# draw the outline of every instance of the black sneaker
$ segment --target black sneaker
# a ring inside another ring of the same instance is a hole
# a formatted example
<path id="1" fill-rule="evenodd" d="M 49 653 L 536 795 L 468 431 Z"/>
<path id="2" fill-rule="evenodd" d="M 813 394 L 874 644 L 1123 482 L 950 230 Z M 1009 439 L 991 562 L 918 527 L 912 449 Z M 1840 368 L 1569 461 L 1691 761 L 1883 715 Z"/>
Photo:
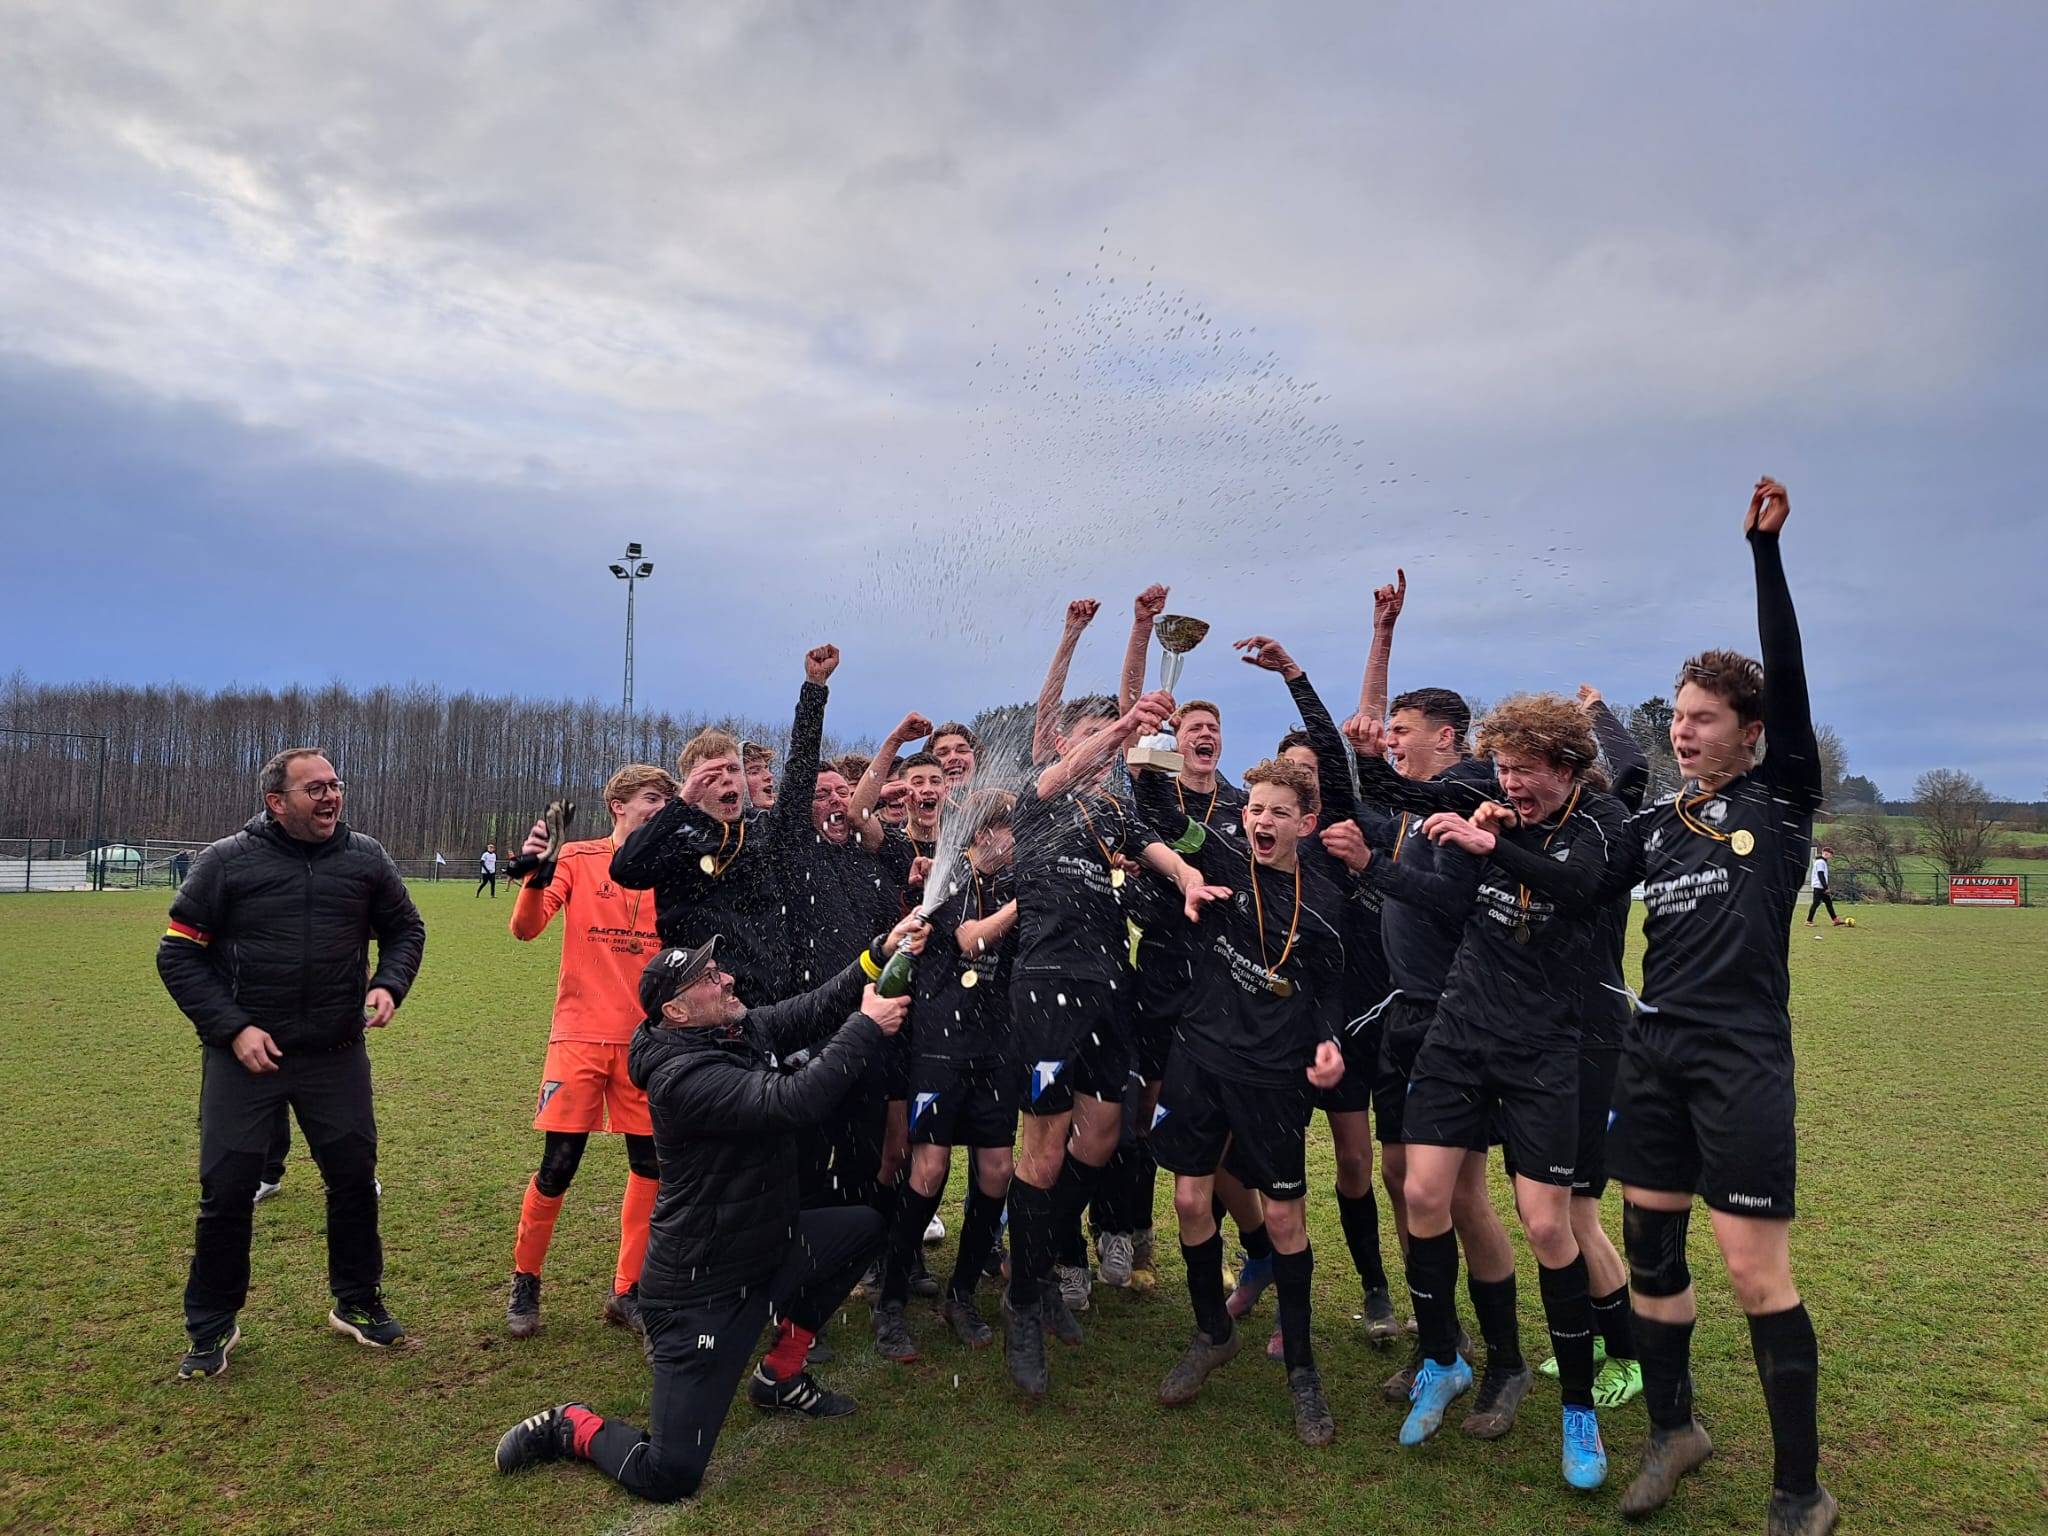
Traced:
<path id="1" fill-rule="evenodd" d="M 941 1282 L 928 1270 L 921 1248 L 910 1273 L 909 1286 L 912 1295 L 922 1298 L 937 1298 L 941 1292 Z"/>
<path id="2" fill-rule="evenodd" d="M 379 1348 L 391 1348 L 403 1343 L 407 1335 L 385 1306 L 380 1294 L 375 1294 L 367 1303 L 338 1305 L 329 1313 L 327 1321 L 330 1327 L 364 1345 Z"/>
<path id="3" fill-rule="evenodd" d="M 856 1411 L 857 1405 L 852 1397 L 822 1388 L 806 1370 L 779 1381 L 767 1376 L 764 1367 L 757 1366 L 748 1386 L 749 1399 L 756 1407 L 766 1411 L 788 1411 L 816 1419 L 845 1417 Z"/>
<path id="4" fill-rule="evenodd" d="M 229 1352 L 240 1340 L 239 1326 L 231 1324 L 229 1330 L 218 1335 L 206 1346 L 193 1342 L 178 1366 L 177 1377 L 181 1382 L 220 1376 L 227 1370 Z"/>
<path id="5" fill-rule="evenodd" d="M 496 1470 L 502 1474 L 509 1474 L 533 1465 L 567 1459 L 573 1455 L 573 1427 L 566 1410 L 585 1406 L 580 1404 L 563 1404 L 549 1408 L 522 1421 L 506 1431 L 498 1443 L 495 1453 Z"/>
<path id="6" fill-rule="evenodd" d="M 636 1281 L 626 1292 L 614 1292 L 608 1299 L 602 1311 L 603 1321 L 608 1325 L 629 1328 L 645 1338 L 645 1322 L 641 1315 L 640 1300 Z"/>
<path id="7" fill-rule="evenodd" d="M 993 1329 L 980 1312 L 973 1298 L 949 1295 L 942 1304 L 940 1313 L 958 1341 L 970 1348 L 978 1349 L 986 1347 L 993 1342 Z"/>
<path id="8" fill-rule="evenodd" d="M 1639 1472 L 1624 1491 L 1619 1504 L 1620 1512 L 1626 1518 L 1639 1518 L 1663 1506 L 1673 1494 L 1680 1479 L 1706 1461 L 1714 1453 L 1711 1439 L 1696 1419 L 1674 1430 L 1652 1429 L 1646 1439 Z"/>
<path id="9" fill-rule="evenodd" d="M 1020 1308 L 1013 1306 L 1006 1295 L 1003 1302 L 1005 1360 L 1012 1381 L 1020 1391 L 1031 1397 L 1043 1397 L 1049 1388 L 1049 1369 L 1043 1333 L 1044 1323 L 1040 1304 L 1028 1304 Z"/>
<path id="10" fill-rule="evenodd" d="M 1071 1347 L 1079 1347 L 1085 1340 L 1084 1330 L 1057 1284 L 1046 1284 L 1041 1305 L 1042 1323 L 1045 1330 L 1053 1334 L 1061 1343 Z"/>
<path id="11" fill-rule="evenodd" d="M 1367 1288 L 1364 1295 L 1364 1316 L 1368 1341 L 1375 1349 L 1388 1350 L 1402 1332 L 1387 1286 Z"/>
<path id="12" fill-rule="evenodd" d="M 1167 1373 L 1158 1390 L 1157 1399 L 1162 1405 L 1175 1406 L 1191 1401 L 1200 1391 L 1209 1374 L 1234 1357 L 1241 1347 L 1242 1330 L 1234 1326 L 1220 1341 L 1197 1329 L 1183 1355 Z"/>
<path id="13" fill-rule="evenodd" d="M 877 1353 L 886 1359 L 901 1363 L 913 1362 L 919 1358 L 918 1348 L 908 1329 L 904 1304 L 898 1301 L 877 1306 L 873 1313 L 873 1335 Z"/>
<path id="14" fill-rule="evenodd" d="M 1288 1389 L 1293 1409 L 1297 1434 L 1304 1444 L 1314 1447 L 1328 1446 L 1334 1440 L 1335 1424 L 1316 1369 L 1312 1366 L 1291 1368 L 1288 1373 Z"/>
<path id="15" fill-rule="evenodd" d="M 540 1302 L 541 1280 L 539 1276 L 515 1271 L 511 1283 L 511 1289 L 506 1311 L 507 1332 L 512 1337 L 522 1339 L 531 1337 L 540 1329 Z"/>
<path id="16" fill-rule="evenodd" d="M 1825 1488 L 1817 1485 L 1813 1493 L 1806 1495 L 1792 1495 L 1773 1489 L 1767 1511 L 1767 1536 L 1826 1536 L 1836 1528 L 1839 1512 L 1837 1501 Z"/>
<path id="17" fill-rule="evenodd" d="M 1505 1437 L 1513 1428 L 1521 1404 L 1533 1384 L 1534 1374 L 1524 1362 L 1510 1368 L 1497 1365 L 1489 1357 L 1475 1393 L 1472 1406 L 1461 1425 L 1462 1432 L 1469 1437 L 1485 1440 L 1495 1440 Z"/>

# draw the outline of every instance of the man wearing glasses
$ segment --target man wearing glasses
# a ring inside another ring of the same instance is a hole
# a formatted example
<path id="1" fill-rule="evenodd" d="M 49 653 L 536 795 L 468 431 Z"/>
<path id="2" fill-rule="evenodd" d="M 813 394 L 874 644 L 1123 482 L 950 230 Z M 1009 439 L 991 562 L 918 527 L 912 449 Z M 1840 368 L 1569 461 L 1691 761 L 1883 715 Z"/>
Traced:
<path id="1" fill-rule="evenodd" d="M 383 846 L 342 823 L 343 784 L 320 749 L 292 748 L 273 756 L 260 775 L 266 810 L 200 854 L 173 902 L 157 968 L 172 998 L 196 1027 L 202 1046 L 200 1204 L 184 1307 L 190 1347 L 178 1369 L 181 1381 L 220 1375 L 240 1335 L 236 1320 L 247 1292 L 253 1203 L 273 1134 L 294 1111 L 326 1184 L 329 1275 L 334 1300 L 328 1326 L 364 1345 L 391 1348 L 405 1336 L 381 1300 L 382 1259 L 376 1188 L 376 1135 L 365 1030 L 386 1025 L 416 976 L 424 948 L 425 926 Z M 368 964 L 371 937 L 377 941 L 377 968 Z"/>

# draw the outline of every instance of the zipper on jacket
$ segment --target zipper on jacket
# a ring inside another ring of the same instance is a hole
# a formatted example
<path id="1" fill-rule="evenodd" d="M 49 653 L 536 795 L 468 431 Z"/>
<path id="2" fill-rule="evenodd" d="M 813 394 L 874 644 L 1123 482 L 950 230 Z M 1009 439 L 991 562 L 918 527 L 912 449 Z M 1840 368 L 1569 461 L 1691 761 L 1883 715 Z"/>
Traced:
<path id="1" fill-rule="evenodd" d="M 309 985 L 309 974 L 312 958 L 314 924 L 313 919 L 313 898 L 314 864 L 311 852 L 306 855 L 306 877 L 304 891 L 302 939 L 302 951 L 300 967 L 300 994 L 299 1017 L 301 1028 L 310 1032 L 308 1016 L 310 1006 Z"/>

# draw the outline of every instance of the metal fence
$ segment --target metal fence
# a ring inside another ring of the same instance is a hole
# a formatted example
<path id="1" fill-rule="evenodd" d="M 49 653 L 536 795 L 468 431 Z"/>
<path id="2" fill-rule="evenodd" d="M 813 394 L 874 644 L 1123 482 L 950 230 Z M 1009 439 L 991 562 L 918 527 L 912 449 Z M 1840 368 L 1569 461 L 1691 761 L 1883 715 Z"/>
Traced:
<path id="1" fill-rule="evenodd" d="M 174 889 L 182 882 L 193 858 L 209 844 L 198 840 L 139 839 L 135 840 L 46 837 L 22 839 L 0 839 L 0 894 L 36 891 Z M 438 862 L 433 856 L 396 859 L 401 875 L 410 881 L 477 880 L 478 870 L 474 853 Z M 503 867 L 510 854 L 501 855 L 501 883 Z"/>

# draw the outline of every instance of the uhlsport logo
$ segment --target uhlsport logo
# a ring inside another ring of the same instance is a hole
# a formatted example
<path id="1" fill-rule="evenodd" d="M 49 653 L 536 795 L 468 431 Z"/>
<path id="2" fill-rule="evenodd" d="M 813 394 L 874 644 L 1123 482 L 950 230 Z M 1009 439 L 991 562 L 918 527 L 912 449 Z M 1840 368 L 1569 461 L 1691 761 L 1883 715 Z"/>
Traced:
<path id="1" fill-rule="evenodd" d="M 1054 1083 L 1066 1064 L 1063 1060 L 1041 1060 L 1035 1063 L 1030 1070 L 1030 1093 L 1032 1101 L 1036 1102 Z"/>
<path id="2" fill-rule="evenodd" d="M 1772 1196 L 1761 1196 L 1737 1192 L 1731 1192 L 1725 1197 L 1730 1204 L 1756 1209 L 1768 1209 L 1775 1203 Z"/>

